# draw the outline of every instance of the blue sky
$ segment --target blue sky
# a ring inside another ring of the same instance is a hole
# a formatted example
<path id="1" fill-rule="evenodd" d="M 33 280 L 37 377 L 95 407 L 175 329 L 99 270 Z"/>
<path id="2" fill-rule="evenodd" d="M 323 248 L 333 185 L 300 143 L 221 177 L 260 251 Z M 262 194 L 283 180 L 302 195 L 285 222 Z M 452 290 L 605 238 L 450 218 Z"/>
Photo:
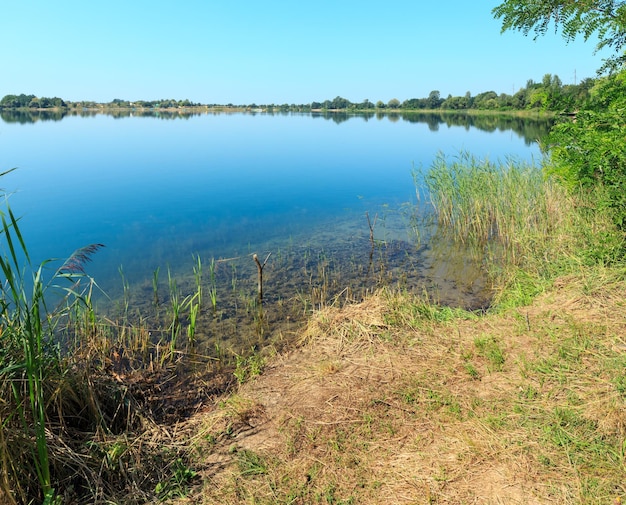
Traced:
<path id="1" fill-rule="evenodd" d="M 433 90 L 439 90 L 442 96 L 489 91 L 512 93 L 532 79 L 539 82 L 545 73 L 557 74 L 565 84 L 594 76 L 603 56 L 594 54 L 595 41 L 567 43 L 558 35 L 550 34 L 536 40 L 516 32 L 500 33 L 500 24 L 490 13 L 499 1 L 349 0 L 266 0 L 262 2 L 246 0 L 79 0 L 2 0 L 0 95 L 24 93 L 50 97 L 57 96 L 71 101 L 88 100 L 107 102 L 115 98 L 128 100 L 185 99 L 205 103 L 261 104 L 308 103 L 341 96 L 355 102 L 426 97 Z"/>

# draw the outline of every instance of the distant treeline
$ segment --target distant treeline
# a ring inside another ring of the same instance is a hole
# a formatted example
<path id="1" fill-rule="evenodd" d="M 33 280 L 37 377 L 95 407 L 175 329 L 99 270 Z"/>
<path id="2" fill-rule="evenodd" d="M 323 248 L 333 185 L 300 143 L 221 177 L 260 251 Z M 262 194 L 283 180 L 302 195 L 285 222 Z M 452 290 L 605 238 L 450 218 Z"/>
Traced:
<path id="1" fill-rule="evenodd" d="M 48 108 L 53 108 L 66 107 L 67 105 L 63 99 L 56 97 L 51 98 L 45 97 L 40 98 L 32 95 L 19 94 L 21 95 L 5 95 L 0 102 L 0 108 Z"/>
<path id="2" fill-rule="evenodd" d="M 590 91 L 596 83 L 595 79 L 588 78 L 575 85 L 563 85 L 558 76 L 546 74 L 541 82 L 527 81 L 526 86 L 520 89 L 512 95 L 504 93 L 498 94 L 492 90 L 473 96 L 468 92 L 463 96 L 455 96 L 449 95 L 444 99 L 438 90 L 432 90 L 427 98 L 415 98 L 402 101 L 394 98 L 385 103 L 381 101 L 373 103 L 368 100 L 355 104 L 341 97 L 311 104 L 311 109 L 365 110 L 369 109 L 404 110 L 491 110 L 495 111 L 520 110 L 538 110 L 560 112 L 565 112 L 574 110 L 589 99 Z"/>
<path id="3" fill-rule="evenodd" d="M 308 104 L 228 104 L 204 104 L 183 100 L 168 99 L 149 101 L 130 101 L 115 99 L 107 103 L 87 102 L 89 101 L 71 102 L 58 98 L 37 97 L 33 95 L 7 95 L 0 100 L 0 109 L 29 108 L 33 109 L 64 108 L 98 109 L 107 108 L 138 109 L 174 109 L 200 107 L 207 108 L 237 108 L 286 111 L 336 110 L 351 111 L 384 110 L 487 110 L 496 111 L 519 110 L 535 110 L 559 112 L 567 112 L 575 110 L 589 99 L 591 90 L 597 83 L 597 79 L 587 78 L 576 84 L 564 85 L 558 75 L 546 74 L 540 83 L 529 79 L 526 85 L 513 94 L 497 93 L 493 91 L 487 91 L 474 96 L 469 92 L 462 96 L 448 96 L 444 99 L 438 90 L 433 90 L 426 98 L 413 98 L 402 101 L 394 98 L 386 102 L 381 101 L 371 102 L 368 98 L 358 104 L 339 96 L 332 100 L 314 101 Z"/>

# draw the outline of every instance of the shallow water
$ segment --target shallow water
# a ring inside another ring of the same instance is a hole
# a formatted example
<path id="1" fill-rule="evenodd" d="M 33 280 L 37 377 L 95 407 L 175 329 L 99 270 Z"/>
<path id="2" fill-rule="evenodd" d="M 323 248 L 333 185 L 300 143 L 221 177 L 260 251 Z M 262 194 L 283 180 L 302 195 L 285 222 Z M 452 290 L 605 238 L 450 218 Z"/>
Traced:
<path id="1" fill-rule="evenodd" d="M 47 258 L 66 258 L 76 249 L 92 243 L 105 244 L 87 268 L 111 299 L 101 298 L 101 309 L 122 317 L 124 282 L 131 288 L 125 295 L 135 313 L 150 314 L 155 323 L 167 326 L 168 269 L 184 297 L 195 292 L 193 270 L 199 254 L 203 268 L 203 307 L 197 335 L 237 335 L 241 346 L 269 333 L 287 335 L 300 318 L 321 305 L 359 297 L 384 284 L 419 292 L 425 291 L 443 303 L 474 308 L 488 305 L 489 291 L 478 265 L 456 252 L 442 262 L 441 244 L 436 252 L 428 230 L 419 224 L 427 212 L 426 197 L 413 185 L 412 168 L 428 166 L 439 151 L 453 156 L 462 150 L 493 159 L 511 156 L 528 159 L 541 157 L 534 139 L 549 126 L 545 122 L 424 115 L 225 114 L 114 117 L 106 115 L 19 119 L 14 123 L 5 113 L 0 128 L 0 149 L 3 154 L 3 170 L 19 167 L 3 178 L 2 187 L 12 193 L 9 201 L 15 213 L 22 216 L 21 228 L 35 264 Z M 257 272 L 252 253 L 263 260 L 269 255 L 264 272 L 265 293 L 262 322 L 255 307 Z M 216 310 L 206 300 L 210 282 L 206 271 L 212 259 L 217 260 L 215 272 Z M 159 304 L 155 307 L 152 279 L 159 268 Z M 366 214 L 375 222 L 373 243 Z"/>

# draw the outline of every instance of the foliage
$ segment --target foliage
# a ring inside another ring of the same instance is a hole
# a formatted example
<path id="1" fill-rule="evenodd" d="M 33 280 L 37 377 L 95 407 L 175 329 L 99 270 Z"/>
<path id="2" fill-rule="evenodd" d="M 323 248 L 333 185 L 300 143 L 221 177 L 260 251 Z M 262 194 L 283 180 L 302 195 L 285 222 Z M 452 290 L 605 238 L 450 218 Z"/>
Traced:
<path id="1" fill-rule="evenodd" d="M 155 486 L 155 492 L 161 500 L 169 499 L 179 497 L 185 497 L 187 493 L 187 488 L 190 482 L 197 477 L 197 472 L 187 466 L 182 458 L 177 458 L 172 465 L 171 475 L 168 480 L 160 482 Z"/>
<path id="2" fill-rule="evenodd" d="M 626 45 L 626 2 L 622 0 L 590 0 L 586 1 L 574 0 L 506 0 L 491 11 L 496 18 L 502 19 L 502 31 L 513 29 L 518 30 L 527 35 L 532 31 L 536 38 L 545 34 L 553 25 L 556 31 L 560 29 L 567 42 L 574 40 L 578 35 L 582 35 L 586 41 L 593 35 L 597 34 L 599 41 L 597 45 L 597 50 L 608 48 L 617 53 L 606 61 L 604 68 L 614 70 L 622 66 L 626 60 L 626 56 L 622 50 Z"/>
<path id="3" fill-rule="evenodd" d="M 586 190 L 597 184 L 604 191 L 596 193 L 601 196 L 598 204 L 599 208 L 607 207 L 614 211 L 616 223 L 621 229 L 626 229 L 626 125 L 623 120 L 626 109 L 626 70 L 618 74 L 602 79 L 591 91 L 591 98 L 586 108 L 576 114 L 575 120 L 564 120 L 553 128 L 547 144 L 553 165 L 550 171 L 561 179 L 570 189 L 579 188 Z"/>
<path id="4" fill-rule="evenodd" d="M 52 98 L 44 97 L 39 98 L 34 95 L 29 95 L 21 94 L 19 95 L 5 95 L 0 101 L 0 108 L 20 108 L 24 107 L 35 108 L 42 108 L 65 107 L 66 103 L 60 98 L 56 97 Z"/>

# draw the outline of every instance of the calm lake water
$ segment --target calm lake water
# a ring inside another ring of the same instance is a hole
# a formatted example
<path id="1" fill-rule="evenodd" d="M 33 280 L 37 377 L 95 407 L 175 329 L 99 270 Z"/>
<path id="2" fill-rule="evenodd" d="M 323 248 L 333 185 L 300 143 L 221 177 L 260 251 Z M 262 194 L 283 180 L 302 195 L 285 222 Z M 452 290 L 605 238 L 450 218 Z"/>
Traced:
<path id="1" fill-rule="evenodd" d="M 211 260 L 238 258 L 230 262 L 219 262 L 220 280 L 234 291 L 245 289 L 254 292 L 255 266 L 248 254 L 257 253 L 263 261 L 271 252 L 266 271 L 267 299 L 278 301 L 304 294 L 303 279 L 308 282 L 311 305 L 315 306 L 313 284 L 335 274 L 337 293 L 350 276 L 367 275 L 373 268 L 366 212 L 375 223 L 376 257 L 385 257 L 390 266 L 400 258 L 410 262 L 399 266 L 405 287 L 420 290 L 419 282 L 445 283 L 445 268 L 429 263 L 425 255 L 431 249 L 425 234 L 419 243 L 415 240 L 414 213 L 425 201 L 417 199 L 411 169 L 428 166 L 439 151 L 453 156 L 463 149 L 492 160 L 512 156 L 522 159 L 541 158 L 535 140 L 547 131 L 548 121 L 425 115 L 265 114 L 235 113 L 176 115 L 29 116 L 4 114 L 0 123 L 1 169 L 19 168 L 1 179 L 0 186 L 10 193 L 10 205 L 21 218 L 22 231 L 34 262 L 68 256 L 77 248 L 96 242 L 107 246 L 95 255 L 87 270 L 113 299 L 119 297 L 125 282 L 147 295 L 157 267 L 165 284 L 168 266 L 174 276 L 191 276 L 197 254 L 206 266 Z M 443 300 L 460 303 L 473 292 L 465 287 L 454 293 L 455 279 Z M 291 283 L 292 294 L 280 291 Z M 392 277 L 379 272 L 378 279 Z M 422 269 L 413 276 L 406 272 Z"/>

